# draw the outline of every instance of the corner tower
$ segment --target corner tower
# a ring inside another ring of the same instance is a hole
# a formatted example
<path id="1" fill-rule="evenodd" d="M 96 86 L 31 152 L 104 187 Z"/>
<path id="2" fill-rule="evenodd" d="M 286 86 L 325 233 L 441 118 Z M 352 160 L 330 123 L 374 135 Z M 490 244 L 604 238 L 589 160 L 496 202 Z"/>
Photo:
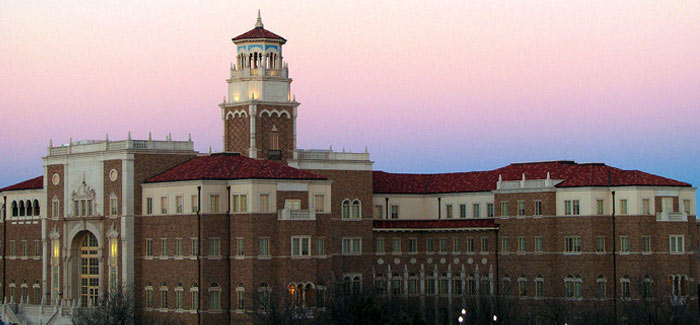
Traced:
<path id="1" fill-rule="evenodd" d="M 228 82 L 228 97 L 220 104 L 224 131 L 223 138 L 224 151 L 238 152 L 251 158 L 277 160 L 285 163 L 292 158 L 296 147 L 296 120 L 298 103 L 290 94 L 290 86 L 292 81 L 289 77 L 287 64 L 283 61 L 282 46 L 287 42 L 284 38 L 265 29 L 258 10 L 257 21 L 253 29 L 232 39 L 236 47 L 236 63 L 231 66 Z"/>

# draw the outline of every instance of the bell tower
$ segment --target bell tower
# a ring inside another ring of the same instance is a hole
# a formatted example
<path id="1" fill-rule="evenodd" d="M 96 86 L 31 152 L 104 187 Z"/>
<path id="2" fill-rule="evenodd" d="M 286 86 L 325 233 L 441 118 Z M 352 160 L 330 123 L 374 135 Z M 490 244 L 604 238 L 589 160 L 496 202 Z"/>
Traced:
<path id="1" fill-rule="evenodd" d="M 292 159 L 296 148 L 296 122 L 298 102 L 290 95 L 290 87 L 292 80 L 288 74 L 288 65 L 283 61 L 282 46 L 287 42 L 284 38 L 265 29 L 258 10 L 258 17 L 254 28 L 232 39 L 236 47 L 236 63 L 231 65 L 228 82 L 228 95 L 219 106 L 222 110 L 223 134 L 223 151 L 238 152 L 251 158 L 276 160 L 286 164 L 287 160 Z"/>

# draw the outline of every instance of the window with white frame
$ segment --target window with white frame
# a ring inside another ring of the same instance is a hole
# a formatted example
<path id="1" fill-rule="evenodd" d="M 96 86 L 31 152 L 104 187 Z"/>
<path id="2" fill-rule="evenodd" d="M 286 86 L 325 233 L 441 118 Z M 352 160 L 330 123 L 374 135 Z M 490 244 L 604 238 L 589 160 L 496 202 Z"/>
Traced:
<path id="1" fill-rule="evenodd" d="M 690 214 L 691 212 L 691 200 L 686 200 L 688 199 L 684 200 L 683 201 L 684 210 L 683 210 L 686 214 Z"/>
<path id="2" fill-rule="evenodd" d="M 270 211 L 270 195 L 266 193 L 264 193 L 259 195 L 259 212 L 262 213 L 269 213 Z"/>
<path id="3" fill-rule="evenodd" d="M 581 251 L 581 245 L 580 236 L 569 236 L 565 237 L 565 252 L 568 253 L 580 253 Z"/>
<path id="4" fill-rule="evenodd" d="M 605 299 L 607 295 L 606 290 L 607 285 L 605 277 L 603 275 L 599 275 L 596 281 L 597 287 L 597 298 L 600 299 Z"/>
<path id="5" fill-rule="evenodd" d="M 209 293 L 210 297 L 209 302 L 210 302 L 209 309 L 214 310 L 219 310 L 220 308 L 221 287 L 216 283 L 212 283 L 209 289 Z"/>
<path id="6" fill-rule="evenodd" d="M 605 237 L 603 236 L 597 236 L 596 239 L 596 252 L 604 252 L 605 250 Z"/>
<path id="7" fill-rule="evenodd" d="M 538 201 L 534 201 L 534 215 L 537 216 L 541 216 L 542 214 L 542 201 L 536 200 Z"/>
<path id="8" fill-rule="evenodd" d="M 350 200 L 347 200 L 347 199 L 343 201 L 341 205 L 341 217 L 344 219 L 349 219 L 350 217 Z"/>
<path id="9" fill-rule="evenodd" d="M 362 253 L 361 246 L 361 238 L 349 238 L 345 237 L 343 238 L 342 239 L 342 253 L 345 255 L 357 255 Z"/>
<path id="10" fill-rule="evenodd" d="M 209 213 L 213 214 L 220 213 L 220 195 L 216 194 L 212 194 L 210 195 L 209 196 Z"/>
<path id="11" fill-rule="evenodd" d="M 198 201 L 198 196 L 196 195 L 192 195 L 191 198 L 191 212 L 193 213 L 197 213 L 198 211 L 199 202 Z"/>
<path id="12" fill-rule="evenodd" d="M 375 241 L 375 252 L 378 253 L 384 253 L 385 251 L 385 245 L 384 238 L 376 238 Z"/>
<path id="13" fill-rule="evenodd" d="M 507 216 L 509 215 L 508 208 L 508 202 L 501 202 L 501 216 Z"/>
<path id="14" fill-rule="evenodd" d="M 175 305 L 176 310 L 183 310 L 183 293 L 184 289 L 182 283 L 178 283 L 175 288 L 176 298 L 176 307 Z"/>
<path id="15" fill-rule="evenodd" d="M 375 205 L 374 211 L 374 215 L 376 219 L 383 219 L 383 206 L 381 205 Z"/>
<path id="16" fill-rule="evenodd" d="M 565 290 L 566 298 L 571 299 L 582 299 L 582 282 L 581 277 L 577 275 L 576 276 L 568 275 L 565 279 Z"/>
<path id="17" fill-rule="evenodd" d="M 629 237 L 627 236 L 620 236 L 620 251 L 623 252 L 629 252 Z"/>
<path id="18" fill-rule="evenodd" d="M 481 252 L 484 253 L 488 252 L 489 251 L 488 242 L 488 238 L 486 237 L 482 237 L 481 240 Z"/>
<path id="19" fill-rule="evenodd" d="M 535 236 L 535 252 L 540 253 L 544 252 L 543 251 L 543 238 L 540 236 Z"/>
<path id="20" fill-rule="evenodd" d="M 209 241 L 209 256 L 212 257 L 219 257 L 220 255 L 220 239 L 218 238 L 210 238 Z"/>
<path id="21" fill-rule="evenodd" d="M 642 214 L 647 215 L 651 214 L 650 205 L 650 199 L 642 199 Z"/>
<path id="22" fill-rule="evenodd" d="M 161 304 L 160 308 L 166 310 L 168 309 L 168 289 L 166 281 L 161 284 L 160 290 L 161 298 Z"/>
<path id="23" fill-rule="evenodd" d="M 269 249 L 269 238 L 260 238 L 259 241 L 259 252 L 258 256 L 261 257 L 268 257 L 270 256 Z"/>
<path id="24" fill-rule="evenodd" d="M 110 215 L 113 216 L 117 216 L 118 214 L 118 202 L 117 197 L 113 192 L 110 196 L 110 202 L 109 200 L 110 208 Z"/>
<path id="25" fill-rule="evenodd" d="M 629 299 L 630 297 L 630 279 L 627 275 L 623 275 L 621 279 L 621 290 L 622 298 L 625 299 Z"/>
<path id="26" fill-rule="evenodd" d="M 408 252 L 411 253 L 417 253 L 417 239 L 413 238 L 409 238 L 408 241 Z"/>
<path id="27" fill-rule="evenodd" d="M 325 196 L 322 194 L 317 194 L 315 195 L 314 196 L 314 202 L 315 212 L 319 213 L 323 213 L 325 210 Z"/>
<path id="28" fill-rule="evenodd" d="M 151 239 L 146 239 L 145 245 L 146 244 L 145 248 L 146 252 L 146 256 L 149 257 L 153 256 L 153 240 Z"/>
<path id="29" fill-rule="evenodd" d="M 149 215 L 153 214 L 153 198 L 149 197 L 147 197 L 146 202 L 146 214 Z"/>
<path id="30" fill-rule="evenodd" d="M 199 308 L 199 290 L 198 283 L 195 282 L 190 289 L 191 294 L 192 302 L 191 301 L 192 310 L 198 310 Z"/>
<path id="31" fill-rule="evenodd" d="M 167 239 L 163 238 L 162 240 L 161 238 L 161 256 L 168 256 L 167 247 Z"/>
<path id="32" fill-rule="evenodd" d="M 596 200 L 596 209 L 597 215 L 603 215 L 604 213 L 604 200 L 600 199 Z"/>
<path id="33" fill-rule="evenodd" d="M 647 235 L 646 235 L 642 237 L 642 252 L 645 253 L 650 253 L 651 251 L 651 236 Z"/>
<path id="34" fill-rule="evenodd" d="M 237 310 L 244 310 L 245 308 L 245 303 L 244 305 L 245 299 L 245 291 L 243 283 L 239 283 L 236 288 L 237 298 Z"/>
<path id="35" fill-rule="evenodd" d="M 151 283 L 149 282 L 148 282 L 145 288 L 145 296 L 146 308 L 153 308 L 153 288 Z"/>
<path id="36" fill-rule="evenodd" d="M 176 256 L 178 257 L 182 257 L 183 255 L 183 243 L 181 238 L 177 238 L 176 241 Z"/>
<path id="37" fill-rule="evenodd" d="M 316 243 L 316 255 L 321 256 L 325 256 L 325 238 L 317 238 Z"/>
<path id="38" fill-rule="evenodd" d="M 177 214 L 181 214 L 184 213 L 184 197 L 183 195 L 180 195 L 176 196 L 176 212 Z"/>
<path id="39" fill-rule="evenodd" d="M 361 210 L 361 204 L 360 200 L 356 199 L 352 201 L 352 218 L 355 219 L 359 219 L 362 217 Z"/>
<path id="40" fill-rule="evenodd" d="M 473 207 L 473 218 L 480 218 L 480 204 L 476 203 L 472 205 Z"/>
<path id="41" fill-rule="evenodd" d="M 518 209 L 518 216 L 525 216 L 526 212 L 525 207 L 525 202 L 521 200 L 522 201 L 517 201 Z"/>
<path id="42" fill-rule="evenodd" d="M 460 204 L 460 218 L 464 219 L 465 218 L 467 217 L 466 208 L 466 204 Z"/>
<path id="43" fill-rule="evenodd" d="M 243 213 L 248 212 L 247 205 L 247 195 L 245 194 L 234 194 L 232 197 L 233 212 L 236 213 Z"/>
<path id="44" fill-rule="evenodd" d="M 198 256 L 199 254 L 199 239 L 197 238 L 191 238 L 192 256 Z"/>
<path id="45" fill-rule="evenodd" d="M 526 239 L 524 236 L 520 236 L 519 238 L 518 236 L 518 251 L 521 252 L 526 252 Z"/>
<path id="46" fill-rule="evenodd" d="M 684 251 L 684 236 L 682 235 L 673 235 L 669 236 L 669 243 L 670 253 L 683 253 Z"/>
<path id="47" fill-rule="evenodd" d="M 447 204 L 446 207 L 446 218 L 448 219 L 452 219 L 453 217 L 453 208 L 452 204 Z"/>
<path id="48" fill-rule="evenodd" d="M 236 252 L 236 256 L 241 257 L 245 256 L 245 252 L 244 248 L 245 248 L 244 242 L 245 244 L 244 238 L 240 238 L 240 237 L 236 239 L 236 247 L 237 251 Z"/>
<path id="49" fill-rule="evenodd" d="M 627 215 L 628 213 L 628 201 L 625 199 L 621 199 L 620 202 L 620 214 L 623 215 Z"/>
<path id="50" fill-rule="evenodd" d="M 161 214 L 164 215 L 168 214 L 168 197 L 166 196 L 162 196 L 161 199 L 160 204 L 161 202 Z"/>
<path id="51" fill-rule="evenodd" d="M 291 239 L 291 255 L 294 257 L 310 256 L 311 250 L 310 244 L 312 239 L 308 236 L 293 236 Z"/>
<path id="52" fill-rule="evenodd" d="M 506 253 L 510 252 L 510 246 L 509 237 L 505 236 L 503 236 L 502 239 L 502 244 L 501 246 L 502 252 Z"/>
<path id="53" fill-rule="evenodd" d="M 493 218 L 494 216 L 494 204 L 492 203 L 487 203 L 487 217 L 489 218 Z"/>
<path id="54" fill-rule="evenodd" d="M 399 217 L 399 206 L 397 205 L 391 205 L 391 219 L 398 219 Z"/>
<path id="55" fill-rule="evenodd" d="M 538 275 L 535 279 L 535 286 L 536 284 L 535 291 L 535 297 L 539 298 L 543 298 L 544 296 L 544 277 L 543 279 L 542 275 Z"/>

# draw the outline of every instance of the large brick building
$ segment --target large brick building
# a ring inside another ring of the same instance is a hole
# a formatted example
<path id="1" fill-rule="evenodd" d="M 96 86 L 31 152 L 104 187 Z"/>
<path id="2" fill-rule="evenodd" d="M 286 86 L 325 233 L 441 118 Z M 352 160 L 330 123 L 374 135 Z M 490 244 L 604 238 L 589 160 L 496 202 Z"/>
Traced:
<path id="1" fill-rule="evenodd" d="M 690 184 L 634 170 L 624 170 L 598 163 L 581 164 L 570 161 L 516 163 L 489 171 L 436 174 L 399 174 L 373 170 L 369 154 L 296 148 L 296 120 L 299 104 L 290 94 L 291 80 L 281 52 L 285 39 L 265 29 L 259 17 L 254 29 L 234 38 L 237 59 L 230 71 L 228 94 L 221 105 L 224 153 L 201 154 L 194 151 L 192 141 L 154 140 L 112 140 L 70 141 L 65 145 L 48 147 L 42 176 L 0 189 L 2 220 L 2 320 L 33 323 L 68 323 L 76 308 L 92 305 L 105 291 L 129 289 L 134 295 L 140 316 L 153 320 L 166 319 L 197 323 L 236 323 L 250 320 L 257 302 L 272 303 L 285 297 L 306 308 L 309 317 L 323 310 L 328 292 L 336 286 L 351 292 L 369 291 L 414 301 L 423 308 L 444 308 L 453 313 L 472 295 L 519 296 L 524 300 L 559 299 L 608 302 L 643 295 L 635 282 L 653 283 L 658 294 L 678 304 L 697 300 L 698 230 L 696 223 L 695 190 Z"/>

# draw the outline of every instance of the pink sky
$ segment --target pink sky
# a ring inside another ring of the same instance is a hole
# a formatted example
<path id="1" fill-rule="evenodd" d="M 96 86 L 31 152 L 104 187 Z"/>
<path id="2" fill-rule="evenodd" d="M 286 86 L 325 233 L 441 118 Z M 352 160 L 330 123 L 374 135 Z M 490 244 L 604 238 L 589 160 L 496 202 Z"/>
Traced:
<path id="1" fill-rule="evenodd" d="M 13 1 L 0 4 L 0 146 L 0 186 L 41 174 L 41 157 L 50 138 L 55 144 L 80 139 L 125 138 L 129 129 L 136 138 L 146 138 L 149 130 L 158 139 L 172 131 L 174 139 L 186 139 L 191 132 L 198 151 L 221 150 L 220 102 L 226 91 L 225 79 L 236 49 L 229 39 L 254 27 L 256 11 L 260 7 L 266 28 L 289 40 L 283 51 L 294 82 L 291 89 L 301 104 L 298 126 L 300 148 L 329 148 L 359 151 L 368 145 L 377 170 L 426 172 L 491 169 L 516 161 L 567 159 L 604 162 L 623 168 L 644 170 L 700 185 L 700 1 L 455 1 L 348 1 L 264 1 L 260 2 L 116 1 Z"/>

